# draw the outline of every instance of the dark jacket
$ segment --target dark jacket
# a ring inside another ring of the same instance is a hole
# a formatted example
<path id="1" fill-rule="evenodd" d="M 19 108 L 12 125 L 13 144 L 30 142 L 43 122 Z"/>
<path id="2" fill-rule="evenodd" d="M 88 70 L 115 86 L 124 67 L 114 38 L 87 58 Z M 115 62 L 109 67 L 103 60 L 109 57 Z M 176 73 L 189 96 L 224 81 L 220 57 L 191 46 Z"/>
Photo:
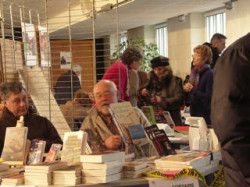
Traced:
<path id="1" fill-rule="evenodd" d="M 57 143 L 62 144 L 62 141 L 58 134 L 57 130 L 55 128 L 49 120 L 43 117 L 30 113 L 28 113 L 28 114 L 24 116 L 24 126 L 29 128 L 28 129 L 28 134 L 27 138 L 30 140 L 36 139 L 40 139 L 46 141 L 46 147 L 45 151 L 48 152 L 52 143 Z M 1 117 L 0 118 L 0 155 L 2 152 L 2 148 L 3 150 L 5 136 L 6 128 L 9 127 L 15 127 L 16 125 L 17 120 L 13 114 L 8 110 L 4 109 Z"/>
<path id="2" fill-rule="evenodd" d="M 211 125 L 210 112 L 211 114 L 211 100 L 212 96 L 213 78 L 213 72 L 211 68 L 209 68 L 199 74 L 199 80 L 198 87 L 192 89 L 188 96 L 190 104 L 190 112 L 191 116 L 195 116 L 202 117 L 204 118 L 207 124 Z"/>
<path id="3" fill-rule="evenodd" d="M 222 159 L 225 167 L 226 181 L 226 186 L 250 186 L 250 118 L 250 32 L 247 35 L 241 38 L 227 48 L 220 58 L 215 68 L 213 92 L 212 105 L 212 111 L 211 116 L 213 125 L 216 133 L 221 144 L 222 152 Z"/>
<path id="4" fill-rule="evenodd" d="M 61 75 L 58 79 L 54 88 L 55 94 L 55 98 L 58 104 L 64 104 L 68 101 L 72 100 L 74 96 L 74 94 L 78 89 L 82 89 L 81 88 L 80 82 L 78 77 L 74 71 L 73 71 L 70 70 L 65 73 Z"/>
<path id="5" fill-rule="evenodd" d="M 146 89 L 150 92 L 150 96 L 152 96 L 156 95 L 161 97 L 162 98 L 162 102 L 156 105 L 152 103 L 150 103 L 149 98 L 144 98 L 144 97 L 140 95 L 140 100 L 145 100 L 145 104 L 143 105 L 152 105 L 154 108 L 154 110 L 160 110 L 169 111 L 176 125 L 182 125 L 182 123 L 180 111 L 180 107 L 183 105 L 184 101 L 184 93 L 182 83 L 182 79 L 178 77 L 172 75 L 172 71 L 170 71 L 168 75 L 161 81 L 160 82 L 156 75 L 152 72 L 150 72 L 150 79 L 147 85 L 146 84 Z M 141 95 L 141 91 L 144 88 L 140 89 L 140 93 Z"/>
<path id="6" fill-rule="evenodd" d="M 215 66 L 217 61 L 220 56 L 218 51 L 217 48 L 212 47 L 211 44 L 206 42 L 207 43 L 202 44 L 205 45 L 209 46 L 211 50 L 213 55 L 212 62 L 211 61 L 210 66 L 213 70 Z"/>

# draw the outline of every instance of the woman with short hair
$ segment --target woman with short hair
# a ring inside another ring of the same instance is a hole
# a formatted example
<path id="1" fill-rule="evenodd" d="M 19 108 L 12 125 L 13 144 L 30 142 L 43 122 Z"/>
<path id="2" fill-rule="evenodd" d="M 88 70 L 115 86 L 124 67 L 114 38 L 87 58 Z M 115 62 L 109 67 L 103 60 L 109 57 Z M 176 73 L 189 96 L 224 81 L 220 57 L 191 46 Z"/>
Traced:
<path id="1" fill-rule="evenodd" d="M 188 81 L 184 86 L 184 90 L 188 93 L 188 97 L 190 104 L 190 112 L 191 116 L 203 117 L 208 125 L 211 125 L 210 112 L 211 114 L 211 100 L 212 96 L 213 78 L 213 72 L 211 68 L 210 69 L 210 64 L 212 61 L 212 52 L 210 48 L 208 46 L 204 45 L 197 45 L 193 50 L 193 67 L 191 70 L 190 76 Z"/>

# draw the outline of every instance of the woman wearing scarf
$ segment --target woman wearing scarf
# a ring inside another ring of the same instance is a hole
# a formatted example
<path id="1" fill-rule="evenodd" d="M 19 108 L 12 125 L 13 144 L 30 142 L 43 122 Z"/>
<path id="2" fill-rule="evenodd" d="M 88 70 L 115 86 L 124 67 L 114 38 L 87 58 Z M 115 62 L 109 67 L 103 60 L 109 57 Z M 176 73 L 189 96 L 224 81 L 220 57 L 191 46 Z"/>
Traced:
<path id="1" fill-rule="evenodd" d="M 193 55 L 193 67 L 190 74 L 189 81 L 184 85 L 184 89 L 188 94 L 189 99 L 190 103 L 190 112 L 191 116 L 194 116 L 203 117 L 208 125 L 211 125 L 210 112 L 211 114 L 211 99 L 212 95 L 213 79 L 213 72 L 209 64 L 211 63 L 212 59 L 212 54 L 211 50 L 208 46 L 204 45 L 199 45 L 193 49 L 194 54 Z"/>

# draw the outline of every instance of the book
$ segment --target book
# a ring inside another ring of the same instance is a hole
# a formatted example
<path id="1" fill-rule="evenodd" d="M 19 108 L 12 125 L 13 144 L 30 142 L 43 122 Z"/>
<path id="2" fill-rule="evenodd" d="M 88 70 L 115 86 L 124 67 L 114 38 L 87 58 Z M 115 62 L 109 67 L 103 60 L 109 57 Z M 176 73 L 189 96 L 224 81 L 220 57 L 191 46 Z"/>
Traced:
<path id="1" fill-rule="evenodd" d="M 9 186 L 13 186 L 20 185 L 24 184 L 24 175 L 22 174 L 17 174 L 19 175 L 14 175 L 2 178 L 1 186 L 6 186 L 4 185 Z"/>
<path id="2" fill-rule="evenodd" d="M 136 162 L 126 162 L 124 166 L 123 165 L 123 170 L 126 171 L 134 171 L 142 169 L 147 167 L 147 163 L 145 162 L 140 162 L 134 161 Z"/>
<path id="3" fill-rule="evenodd" d="M 31 142 L 30 149 L 29 153 L 28 160 L 27 164 L 37 164 L 42 162 L 43 161 L 43 157 L 45 149 L 46 141 L 38 140 L 32 140 Z"/>
<path id="4" fill-rule="evenodd" d="M 116 160 L 102 163 L 82 163 L 83 170 L 84 169 L 97 169 L 95 168 L 102 169 L 107 169 L 116 167 L 120 167 L 124 165 L 125 161 L 124 159 L 118 159 L 120 160 Z"/>
<path id="5" fill-rule="evenodd" d="M 103 177 L 108 175 L 112 175 L 118 173 L 120 173 L 122 170 L 122 166 L 118 166 L 120 167 L 116 167 L 107 169 L 83 169 L 82 172 L 82 176 L 86 177 L 99 176 Z"/>
<path id="6" fill-rule="evenodd" d="M 114 181 L 121 179 L 121 175 L 122 177 L 121 173 L 116 173 L 118 174 L 109 175 L 101 177 L 100 176 L 96 177 L 82 177 L 83 184 L 84 183 L 106 183 Z"/>
<path id="7" fill-rule="evenodd" d="M 50 149 L 46 157 L 45 162 L 53 162 L 55 161 L 60 150 L 62 146 L 61 144 L 52 144 Z"/>
<path id="8" fill-rule="evenodd" d="M 81 155 L 81 159 L 80 157 L 81 162 L 100 163 L 112 161 L 121 159 L 125 159 L 125 152 L 112 151 L 112 152 L 93 153 L 88 155 Z"/>
<path id="9" fill-rule="evenodd" d="M 211 160 L 211 156 L 210 153 L 206 152 L 194 152 L 196 153 L 190 152 L 192 153 L 183 153 L 175 155 L 171 155 L 157 159 L 155 161 L 156 166 L 158 165 L 164 167 L 165 165 L 166 169 L 168 166 L 179 166 L 177 165 L 185 166 L 189 166 L 198 167 L 202 166 L 209 165 Z"/>
<path id="10" fill-rule="evenodd" d="M 9 169 L 9 165 L 7 164 L 5 164 L 1 163 L 0 166 L 0 172 L 4 171 Z"/>
<path id="11" fill-rule="evenodd" d="M 145 115 L 149 121 L 151 125 L 155 125 L 156 124 L 154 111 L 152 106 L 143 106 L 141 109 L 142 111 Z"/>
<path id="12" fill-rule="evenodd" d="M 122 102 L 118 103 L 111 103 L 109 106 L 110 113 L 117 128 L 119 132 L 125 147 L 124 149 L 126 153 L 130 153 L 133 152 L 132 146 L 131 145 L 133 144 L 129 133 L 128 131 L 128 127 L 129 125 L 138 124 L 138 122 L 136 119 L 138 118 L 136 113 L 130 102 Z"/>
<path id="13" fill-rule="evenodd" d="M 146 167 L 138 170 L 124 171 L 122 173 L 123 178 L 136 178 L 141 177 L 141 174 L 149 171 L 153 169 L 153 167 Z"/>
<path id="14" fill-rule="evenodd" d="M 51 172 L 57 169 L 62 168 L 67 166 L 67 163 L 65 162 L 56 162 L 50 163 L 45 162 L 35 165 L 25 165 L 25 173 L 28 172 Z"/>
<path id="15" fill-rule="evenodd" d="M 65 186 L 65 185 L 70 186 L 68 185 L 72 186 L 80 184 L 82 184 L 82 177 L 78 177 L 74 178 L 55 178 L 53 179 L 53 183 L 54 185 L 58 185 Z"/>
<path id="16" fill-rule="evenodd" d="M 11 165 L 23 165 L 26 161 L 26 147 L 28 128 L 26 127 L 7 127 L 6 129 L 6 133 L 4 143 L 4 145 L 1 157 L 4 163 L 7 163 Z"/>
<path id="17" fill-rule="evenodd" d="M 79 163 L 80 161 L 80 155 L 85 154 L 87 141 L 87 133 L 83 131 L 76 131 L 74 132 L 65 132 L 64 135 L 63 144 L 63 148 L 61 157 L 61 161 L 68 162 L 69 165 L 74 165 Z"/>

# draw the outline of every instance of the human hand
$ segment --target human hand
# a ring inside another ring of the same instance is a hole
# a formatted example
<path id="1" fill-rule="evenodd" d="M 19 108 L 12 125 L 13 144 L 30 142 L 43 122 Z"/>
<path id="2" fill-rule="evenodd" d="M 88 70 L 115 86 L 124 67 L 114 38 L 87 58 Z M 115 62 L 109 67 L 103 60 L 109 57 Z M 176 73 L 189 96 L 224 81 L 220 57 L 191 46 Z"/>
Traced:
<path id="1" fill-rule="evenodd" d="M 142 89 L 141 93 L 144 97 L 145 96 L 149 95 L 149 93 L 147 89 L 145 88 L 143 89 Z"/>
<path id="2" fill-rule="evenodd" d="M 185 84 L 183 88 L 185 90 L 183 91 L 189 92 L 193 89 L 193 85 L 192 84 L 188 82 L 188 83 Z"/>
<path id="3" fill-rule="evenodd" d="M 104 142 L 106 148 L 110 150 L 114 150 L 118 149 L 118 148 L 121 144 L 121 139 L 120 135 L 111 135 L 113 136 L 109 136 Z"/>

